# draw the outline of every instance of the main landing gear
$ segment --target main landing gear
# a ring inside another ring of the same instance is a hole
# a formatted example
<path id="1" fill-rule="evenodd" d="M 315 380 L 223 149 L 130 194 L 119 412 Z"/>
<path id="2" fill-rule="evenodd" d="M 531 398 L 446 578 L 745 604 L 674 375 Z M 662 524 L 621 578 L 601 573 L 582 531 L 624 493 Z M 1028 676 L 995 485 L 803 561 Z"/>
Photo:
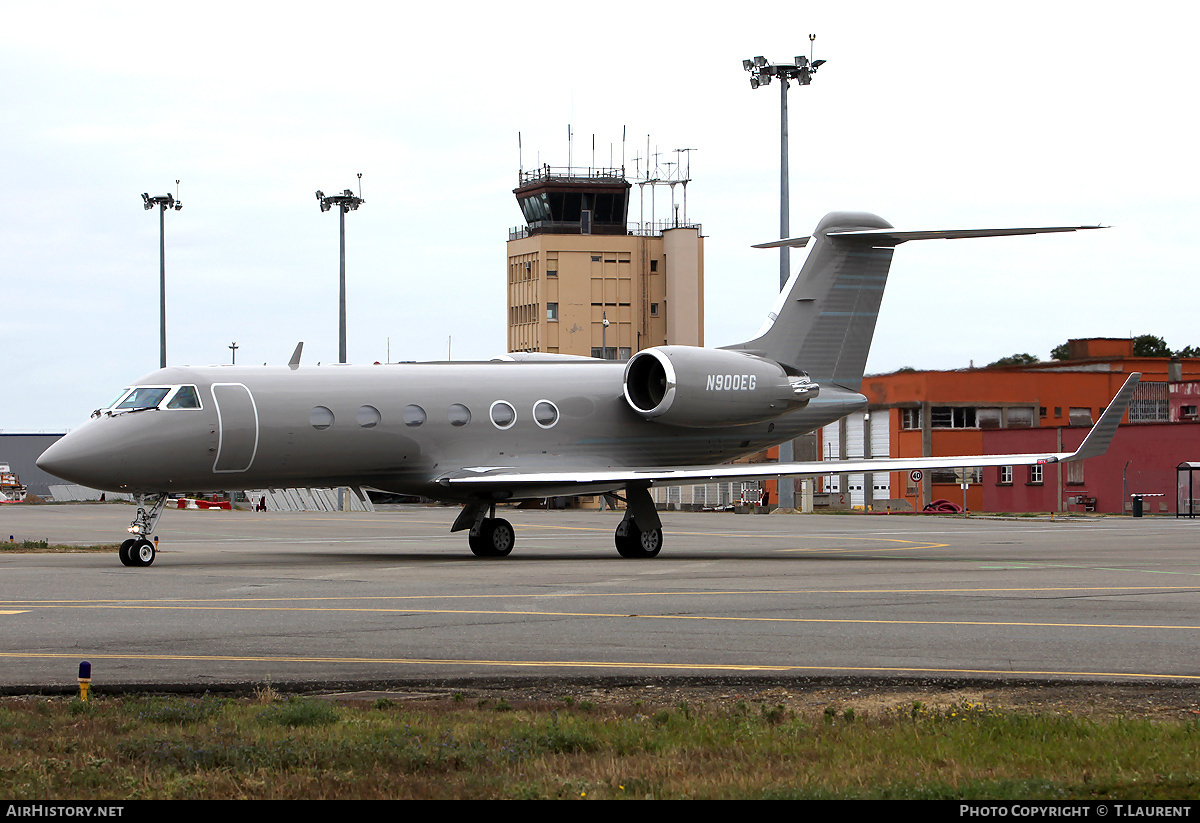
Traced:
<path id="1" fill-rule="evenodd" d="M 470 528 L 468 542 L 473 554 L 478 557 L 502 557 L 510 554 L 515 543 L 515 531 L 507 520 L 495 517 L 495 504 L 467 503 L 451 528 L 452 532 Z"/>
<path id="2" fill-rule="evenodd" d="M 663 543 L 662 525 L 647 486 L 631 486 L 626 488 L 626 515 L 616 529 L 614 537 L 618 553 L 625 558 L 652 558 L 658 555 Z M 507 520 L 495 517 L 495 503 L 472 502 L 465 504 L 451 528 L 452 532 L 469 529 L 468 543 L 473 554 L 478 557 L 502 557 L 510 554 L 515 543 L 515 531 Z"/>
<path id="3" fill-rule="evenodd" d="M 500 557 L 508 555 L 512 551 L 515 541 L 515 533 L 513 528 L 507 520 L 500 518 L 489 517 L 483 518 L 478 528 L 474 528 L 470 531 L 468 539 L 469 545 L 473 554 L 479 557 Z"/>
<path id="4" fill-rule="evenodd" d="M 658 555 L 662 547 L 663 537 L 661 521 L 646 486 L 629 486 L 626 490 L 626 515 L 615 531 L 615 542 L 618 553 L 625 558 L 652 558 Z"/>
<path id="5" fill-rule="evenodd" d="M 137 511 L 128 531 L 135 536 L 124 541 L 119 548 L 119 559 L 124 566 L 143 567 L 149 566 L 154 562 L 156 555 L 156 547 L 149 537 L 153 532 L 167 500 L 167 493 L 157 495 L 155 502 L 149 511 L 143 506 L 143 495 L 136 495 Z"/>
<path id="6" fill-rule="evenodd" d="M 621 557 L 628 558 L 652 558 L 657 556 L 662 547 L 663 537 L 661 528 L 648 529 L 643 532 L 632 518 L 627 517 L 618 526 L 615 533 L 615 541 L 617 550 Z"/>

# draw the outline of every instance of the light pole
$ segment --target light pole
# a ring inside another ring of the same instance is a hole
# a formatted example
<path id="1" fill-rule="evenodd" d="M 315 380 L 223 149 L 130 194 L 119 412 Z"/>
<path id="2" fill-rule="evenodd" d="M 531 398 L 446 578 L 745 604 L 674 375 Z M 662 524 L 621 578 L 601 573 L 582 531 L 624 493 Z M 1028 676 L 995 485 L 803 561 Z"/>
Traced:
<path id="1" fill-rule="evenodd" d="M 743 68 L 751 74 L 750 82 L 753 89 L 770 84 L 772 78 L 779 78 L 781 93 L 781 164 L 780 189 L 780 239 L 786 239 L 789 235 L 790 188 L 789 183 L 787 89 L 793 79 L 801 85 L 810 85 L 812 76 L 826 60 L 812 61 L 809 56 L 795 56 L 793 63 L 771 64 L 763 55 L 743 60 Z M 788 246 L 780 247 L 780 290 L 785 286 L 790 276 Z M 816 34 L 809 34 L 810 50 Z"/>
<path id="2" fill-rule="evenodd" d="M 231 365 L 236 365 L 236 350 L 239 348 L 235 340 L 229 346 L 231 353 Z"/>
<path id="3" fill-rule="evenodd" d="M 160 368 L 165 368 L 167 364 L 166 353 L 166 324 L 165 315 L 166 309 L 165 286 L 165 212 L 169 207 L 177 211 L 182 208 L 182 202 L 176 197 L 170 194 L 162 196 L 150 197 L 147 193 L 143 193 L 144 210 L 151 210 L 157 205 L 160 209 Z M 176 180 L 177 190 L 180 181 Z"/>
<path id="4" fill-rule="evenodd" d="M 790 191 L 789 182 L 787 89 L 793 79 L 801 85 L 810 85 L 812 75 L 826 60 L 811 60 L 812 45 L 815 40 L 815 34 L 810 34 L 810 56 L 795 56 L 793 63 L 771 63 L 763 56 L 742 60 L 743 68 L 751 74 L 750 81 L 753 90 L 770 83 L 773 77 L 780 81 L 781 107 L 780 239 L 788 239 L 790 232 Z M 794 508 L 794 481 L 781 478 L 778 487 L 778 505 L 782 508 Z M 779 272 L 780 292 L 784 289 L 790 277 L 790 263 L 789 248 L 783 245 L 780 249 L 780 265 Z M 789 441 L 779 445 L 779 462 L 791 462 L 794 454 L 793 443 Z"/>
<path id="5" fill-rule="evenodd" d="M 321 190 L 315 191 L 322 213 L 336 206 L 339 210 L 340 244 L 339 314 L 339 362 L 343 364 L 347 363 L 346 320 L 345 236 L 344 215 L 351 210 L 356 210 L 365 200 L 360 196 L 356 196 L 348 189 L 339 195 L 325 196 Z M 361 195 L 361 172 L 358 176 Z"/>

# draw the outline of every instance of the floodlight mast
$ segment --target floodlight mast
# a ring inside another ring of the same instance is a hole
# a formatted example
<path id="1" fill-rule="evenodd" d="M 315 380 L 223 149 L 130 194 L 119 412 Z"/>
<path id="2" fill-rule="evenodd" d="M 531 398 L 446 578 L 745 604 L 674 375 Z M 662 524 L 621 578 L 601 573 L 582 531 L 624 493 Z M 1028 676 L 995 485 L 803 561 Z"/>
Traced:
<path id="1" fill-rule="evenodd" d="M 347 363 L 346 286 L 345 261 L 345 227 L 344 216 L 348 212 L 357 208 L 366 201 L 360 196 L 356 196 L 351 190 L 347 189 L 340 195 L 325 196 L 321 190 L 315 192 L 322 212 L 326 212 L 336 206 L 339 211 L 340 249 L 339 306 L 339 362 L 343 364 Z M 361 173 L 358 175 L 361 195 Z"/>
<path id="2" fill-rule="evenodd" d="M 773 77 L 779 79 L 781 94 L 781 159 L 780 196 L 780 239 L 786 239 L 789 235 L 790 188 L 789 181 L 787 91 L 793 79 L 801 85 L 809 85 L 813 75 L 826 60 L 813 61 L 808 57 L 801 55 L 795 57 L 793 63 L 771 63 L 763 56 L 742 60 L 743 68 L 751 74 L 751 88 L 756 89 L 763 85 L 769 85 Z M 780 248 L 780 290 L 785 286 L 790 276 L 788 246 Z M 809 34 L 810 48 L 816 34 Z"/>
<path id="3" fill-rule="evenodd" d="M 810 84 L 813 75 L 826 60 L 812 61 L 811 53 L 816 34 L 810 34 L 810 56 L 797 55 L 791 63 L 770 63 L 765 57 L 760 55 L 742 61 L 743 69 L 750 73 L 750 82 L 752 90 L 770 84 L 772 77 L 780 80 L 781 103 L 780 222 L 780 239 L 788 239 L 790 232 L 790 192 L 789 179 L 787 91 L 792 80 L 803 86 Z M 780 478 L 777 504 L 782 508 L 794 508 L 794 486 L 792 480 Z M 785 287 L 790 276 L 790 263 L 789 248 L 783 245 L 780 249 L 779 283 L 781 292 Z M 793 445 L 790 441 L 779 445 L 779 458 L 780 462 L 790 462 L 793 458 Z"/>
<path id="4" fill-rule="evenodd" d="M 160 368 L 165 368 L 167 364 L 166 353 L 166 322 L 165 317 L 166 309 L 165 286 L 165 212 L 169 207 L 177 211 L 182 208 L 182 202 L 177 197 L 169 194 L 162 196 L 151 197 L 147 193 L 143 193 L 144 210 L 151 210 L 157 205 L 160 209 Z M 180 181 L 176 180 L 177 190 Z"/>

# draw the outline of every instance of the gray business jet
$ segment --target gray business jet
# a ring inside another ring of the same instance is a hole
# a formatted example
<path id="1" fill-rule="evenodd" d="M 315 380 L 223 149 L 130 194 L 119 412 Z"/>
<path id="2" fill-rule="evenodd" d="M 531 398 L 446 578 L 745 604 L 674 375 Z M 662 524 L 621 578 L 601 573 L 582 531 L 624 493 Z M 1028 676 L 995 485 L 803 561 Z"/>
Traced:
<path id="1" fill-rule="evenodd" d="M 128 566 L 149 566 L 156 556 L 151 537 L 169 493 L 300 486 L 371 488 L 462 504 L 451 531 L 468 530 L 471 551 L 481 557 L 506 556 L 516 542 L 512 525 L 494 515 L 497 502 L 623 491 L 627 510 L 615 533 L 617 551 L 626 558 L 654 558 L 663 544 L 662 525 L 648 489 L 655 485 L 853 472 L 1047 463 L 1084 459 L 1105 452 L 1139 379 L 1132 374 L 1077 451 L 1064 453 L 744 464 L 728 462 L 813 431 L 867 405 L 859 389 L 894 248 L 906 241 L 1063 232 L 1095 226 L 901 232 L 871 213 L 834 212 L 822 219 L 811 237 L 777 241 L 760 247 L 810 246 L 805 263 L 783 290 L 757 338 L 719 349 L 669 345 L 642 350 L 625 363 L 543 353 L 513 353 L 489 362 L 300 367 L 301 345 L 285 367 L 169 367 L 144 376 L 45 452 L 36 464 L 53 475 L 93 488 L 134 493 L 139 508 L 119 557 Z"/>

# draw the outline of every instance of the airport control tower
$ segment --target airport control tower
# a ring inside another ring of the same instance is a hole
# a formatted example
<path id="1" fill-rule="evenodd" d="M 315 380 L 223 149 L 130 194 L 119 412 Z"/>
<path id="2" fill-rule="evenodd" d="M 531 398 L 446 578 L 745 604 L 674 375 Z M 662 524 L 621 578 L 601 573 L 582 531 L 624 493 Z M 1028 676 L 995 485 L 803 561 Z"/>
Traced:
<path id="1" fill-rule="evenodd" d="M 624 168 L 543 167 L 521 171 L 515 194 L 526 224 L 510 230 L 508 244 L 508 349 L 591 356 L 623 361 L 642 348 L 666 344 L 703 345 L 703 241 L 700 224 L 687 221 L 686 190 L 689 172 L 679 163 L 651 163 L 628 179 Z M 629 222 L 630 198 L 637 185 L 639 221 Z M 677 188 L 682 188 L 683 204 L 676 202 Z"/>

